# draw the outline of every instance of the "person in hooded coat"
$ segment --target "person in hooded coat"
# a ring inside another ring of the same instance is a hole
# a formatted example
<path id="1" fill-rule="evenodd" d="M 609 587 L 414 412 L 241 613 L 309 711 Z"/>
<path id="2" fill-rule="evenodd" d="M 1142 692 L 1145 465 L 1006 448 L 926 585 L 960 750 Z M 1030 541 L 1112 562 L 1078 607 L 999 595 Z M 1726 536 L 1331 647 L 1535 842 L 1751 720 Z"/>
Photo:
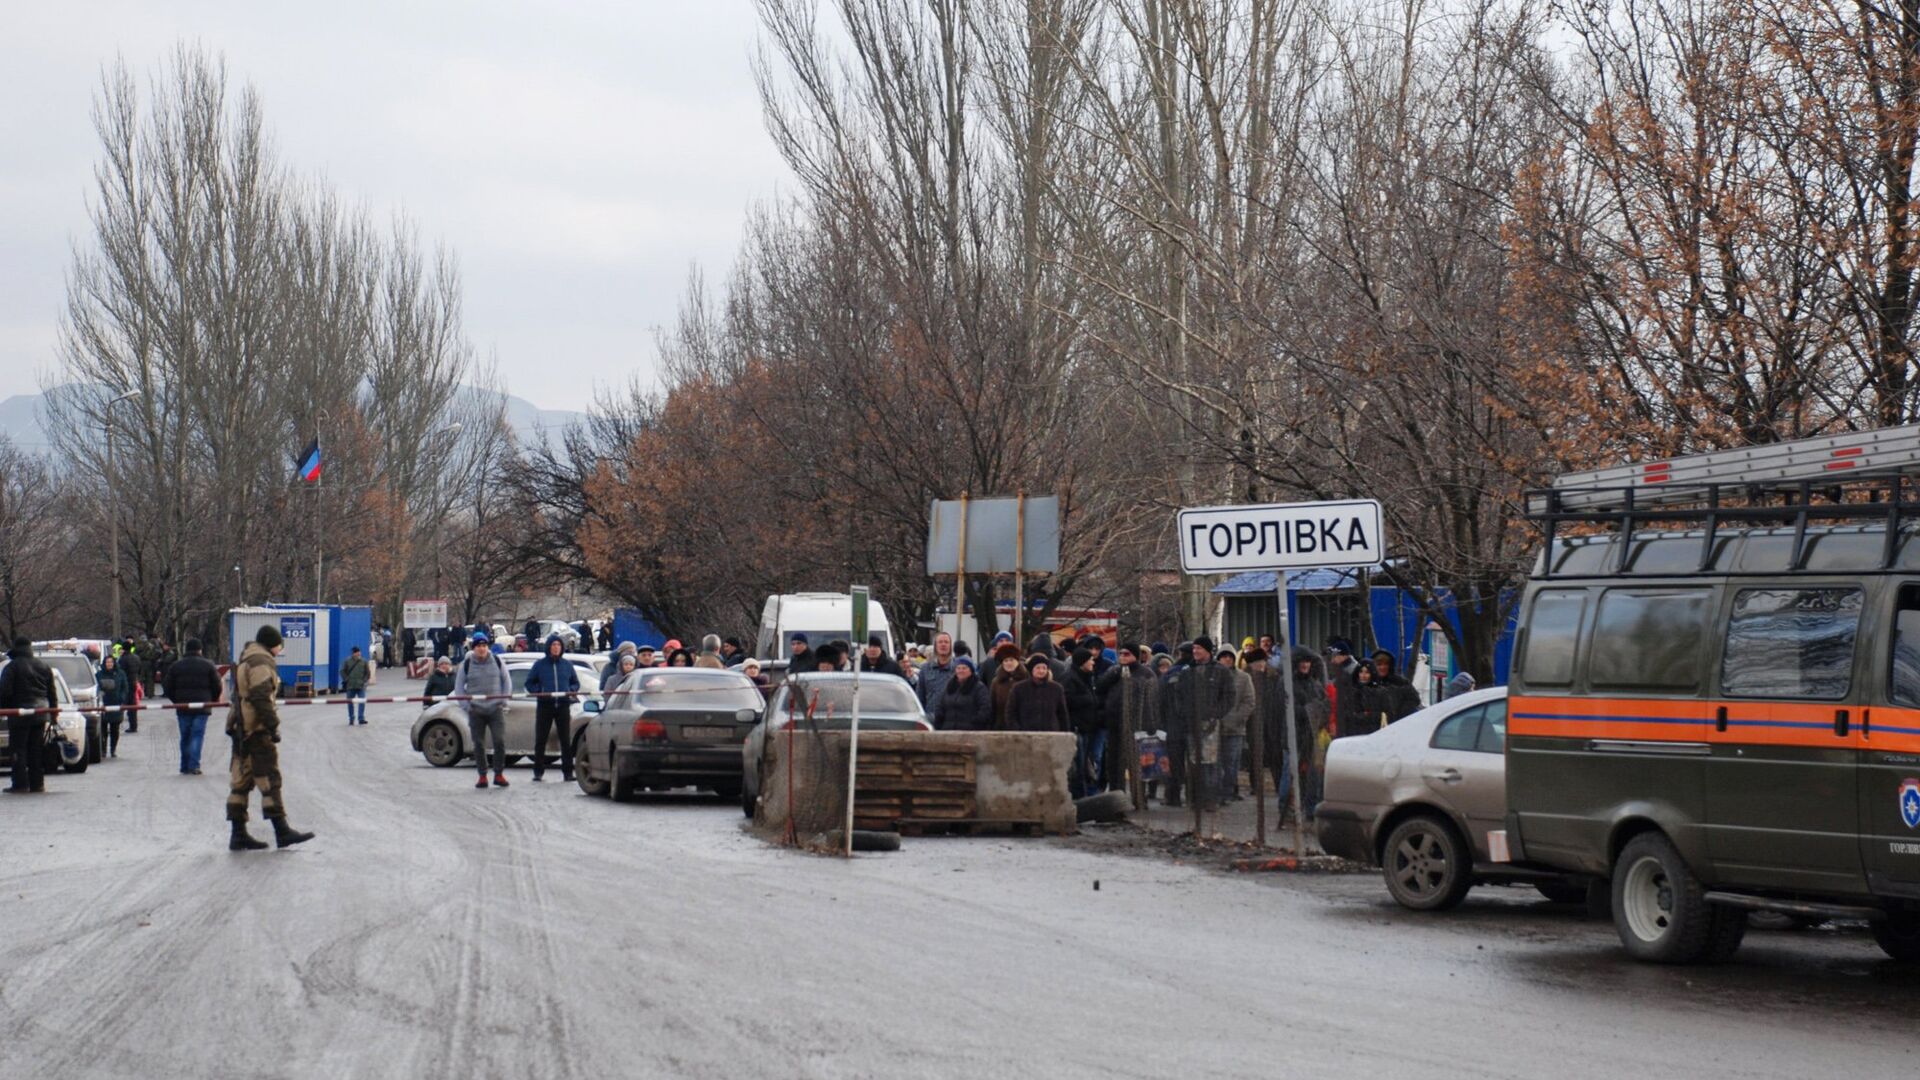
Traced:
<path id="1" fill-rule="evenodd" d="M 933 702 L 933 718 L 936 729 L 954 731 L 984 731 L 993 729 L 995 722 L 995 703 L 993 691 L 978 674 L 972 660 L 967 657 L 956 657 L 953 662 L 952 673 Z"/>
<path id="2" fill-rule="evenodd" d="M 1094 688 L 1095 653 L 1082 646 L 1072 654 L 1068 675 L 1063 683 L 1071 728 L 1078 740 L 1074 773 L 1069 787 L 1077 798 L 1105 790 L 1105 763 L 1107 736 L 1098 696 Z"/>
<path id="3" fill-rule="evenodd" d="M 124 706 L 133 703 L 131 676 L 119 665 L 117 657 L 110 653 L 102 659 L 96 678 L 98 686 L 96 697 L 98 704 L 108 710 L 101 714 L 106 743 L 105 751 L 108 758 L 117 757 L 117 748 L 126 713 L 115 706 Z"/>
<path id="4" fill-rule="evenodd" d="M 1000 645 L 995 652 L 996 665 L 991 687 L 994 705 L 993 730 L 1011 730 L 1009 712 L 1012 690 L 1028 679 L 1028 669 L 1023 665 L 1018 647 L 1009 641 Z"/>
<path id="5" fill-rule="evenodd" d="M 1342 738 L 1369 734 L 1379 730 L 1383 723 L 1386 706 L 1384 691 L 1374 683 L 1374 669 L 1370 664 L 1354 665 L 1351 676 L 1347 676 L 1336 697 L 1336 738 Z"/>
<path id="6" fill-rule="evenodd" d="M 1052 676 L 1052 662 L 1045 654 L 1035 653 L 1027 659 L 1028 679 L 1014 684 L 1008 697 L 1006 720 L 1008 730 L 1037 733 L 1071 732 L 1072 726 L 1065 690 Z"/>
<path id="7" fill-rule="evenodd" d="M 1397 721 L 1421 708 L 1418 692 L 1406 678 L 1397 673 L 1394 655 L 1383 649 L 1375 652 L 1371 657 L 1374 669 L 1374 684 L 1379 690 L 1387 722 Z"/>
<path id="8" fill-rule="evenodd" d="M 1311 822 L 1320 799 L 1325 757 L 1319 737 L 1330 729 L 1332 708 L 1324 660 L 1312 650 L 1296 647 L 1292 651 L 1293 668 L 1294 722 L 1301 760 L 1296 771 L 1300 788 L 1302 812 L 1307 821 Z"/>
<path id="9" fill-rule="evenodd" d="M 546 750 L 549 740 L 557 735 L 562 779 L 570 783 L 574 780 L 573 746 L 571 723 L 571 697 L 554 697 L 540 696 L 535 701 L 535 725 L 532 781 L 541 782 L 549 759 Z M 532 665 L 525 680 L 525 691 L 530 694 L 577 694 L 581 688 L 576 667 L 565 655 L 565 643 L 559 633 L 548 636 L 543 657 Z"/>

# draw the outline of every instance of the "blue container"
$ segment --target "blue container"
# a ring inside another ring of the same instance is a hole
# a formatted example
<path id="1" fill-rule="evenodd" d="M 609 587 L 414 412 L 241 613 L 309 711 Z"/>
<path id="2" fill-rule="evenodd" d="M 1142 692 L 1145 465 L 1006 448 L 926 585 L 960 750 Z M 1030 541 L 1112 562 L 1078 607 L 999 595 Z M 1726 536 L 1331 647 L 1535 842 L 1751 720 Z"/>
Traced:
<path id="1" fill-rule="evenodd" d="M 370 648 L 372 624 L 371 608 L 366 606 L 312 605 L 285 603 L 268 603 L 261 606 L 267 609 L 313 611 L 326 620 L 326 632 L 323 638 L 323 655 L 315 656 L 311 669 L 316 694 L 329 694 L 334 692 L 341 686 L 340 669 L 355 645 L 361 648 L 363 657 L 371 663 Z M 283 669 L 283 681 L 289 677 Z"/>
<path id="2" fill-rule="evenodd" d="M 613 644 L 616 651 L 620 644 L 630 641 L 636 645 L 652 645 L 656 650 L 665 644 L 666 636 L 638 611 L 631 608 L 619 608 L 614 611 L 613 628 Z"/>

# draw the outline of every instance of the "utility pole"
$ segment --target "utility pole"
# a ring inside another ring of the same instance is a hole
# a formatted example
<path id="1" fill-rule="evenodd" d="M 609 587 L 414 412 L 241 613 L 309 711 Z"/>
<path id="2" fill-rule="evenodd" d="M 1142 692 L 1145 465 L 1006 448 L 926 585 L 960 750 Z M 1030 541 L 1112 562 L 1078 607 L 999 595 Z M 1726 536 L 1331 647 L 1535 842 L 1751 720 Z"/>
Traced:
<path id="1" fill-rule="evenodd" d="M 111 563 L 111 633 L 113 641 L 118 642 L 122 635 L 120 548 L 118 536 L 117 516 L 118 486 L 115 482 L 117 472 L 114 451 L 113 406 L 136 396 L 138 391 L 129 390 L 108 402 L 103 411 L 103 425 L 105 429 L 107 502 L 109 510 L 109 540 Z"/>

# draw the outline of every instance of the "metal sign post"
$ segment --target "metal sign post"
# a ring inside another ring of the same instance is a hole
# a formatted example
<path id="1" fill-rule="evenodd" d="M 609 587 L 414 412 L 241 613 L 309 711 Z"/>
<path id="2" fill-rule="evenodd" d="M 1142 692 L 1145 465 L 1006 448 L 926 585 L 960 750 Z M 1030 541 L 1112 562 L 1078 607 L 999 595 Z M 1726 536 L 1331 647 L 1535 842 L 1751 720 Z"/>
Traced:
<path id="1" fill-rule="evenodd" d="M 1383 511 L 1375 499 L 1325 502 L 1194 508 L 1181 510 L 1177 518 L 1182 570 L 1189 574 L 1275 571 L 1279 630 L 1276 646 L 1287 654 L 1282 672 L 1286 730 L 1294 819 L 1294 852 L 1304 854 L 1303 759 L 1295 717 L 1294 667 L 1287 571 L 1301 569 L 1370 567 L 1385 561 Z M 1257 826 L 1264 835 L 1264 798 Z"/>
<path id="2" fill-rule="evenodd" d="M 868 631 L 868 610 L 870 591 L 866 586 L 851 586 L 850 591 L 852 613 L 851 617 L 852 645 L 856 655 L 852 685 L 848 778 L 845 824 L 843 835 L 846 857 L 852 858 L 856 794 L 857 762 L 860 710 L 860 656 Z"/>

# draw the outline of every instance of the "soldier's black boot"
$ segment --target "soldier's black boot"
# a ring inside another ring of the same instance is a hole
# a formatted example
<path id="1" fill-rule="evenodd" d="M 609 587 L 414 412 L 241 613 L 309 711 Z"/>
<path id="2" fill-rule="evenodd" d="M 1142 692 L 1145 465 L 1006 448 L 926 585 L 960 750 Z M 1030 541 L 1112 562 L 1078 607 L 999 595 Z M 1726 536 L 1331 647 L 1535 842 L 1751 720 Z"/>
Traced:
<path id="1" fill-rule="evenodd" d="M 276 817 L 271 819 L 275 834 L 275 841 L 278 847 L 285 848 L 314 838 L 315 833 L 297 831 L 288 826 L 285 817 Z M 266 847 L 265 843 L 259 846 Z"/>
<path id="2" fill-rule="evenodd" d="M 266 849 L 269 845 L 265 842 L 254 838 L 250 835 L 245 822 L 235 821 L 231 823 L 231 836 L 228 849 L 232 851 L 257 850 Z"/>

